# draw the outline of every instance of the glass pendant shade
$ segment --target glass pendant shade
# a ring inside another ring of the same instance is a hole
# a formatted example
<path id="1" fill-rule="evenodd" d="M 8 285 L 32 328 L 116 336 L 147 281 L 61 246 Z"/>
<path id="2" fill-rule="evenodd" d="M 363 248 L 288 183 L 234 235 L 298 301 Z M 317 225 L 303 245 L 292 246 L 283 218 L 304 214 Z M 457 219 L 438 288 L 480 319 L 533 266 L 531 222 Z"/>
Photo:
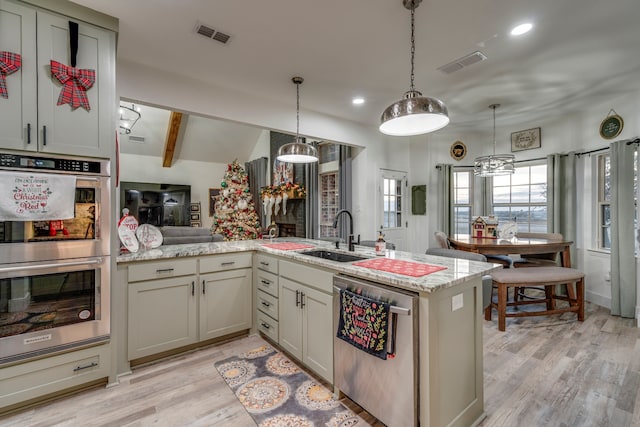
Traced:
<path id="1" fill-rule="evenodd" d="M 495 111 L 499 106 L 499 104 L 493 104 L 489 106 L 493 111 L 493 154 L 491 155 L 477 157 L 474 161 L 474 175 L 481 177 L 486 177 L 513 174 L 515 171 L 515 156 L 512 154 L 495 154 L 496 146 L 495 115 Z"/>
<path id="2" fill-rule="evenodd" d="M 317 150 L 314 146 L 304 143 L 299 136 L 299 86 L 305 80 L 301 77 L 293 77 L 292 81 L 296 86 L 297 101 L 296 114 L 297 121 L 296 134 L 294 142 L 282 145 L 278 150 L 276 159 L 283 162 L 294 163 L 312 163 L 318 161 L 318 155 Z"/>
<path id="3" fill-rule="evenodd" d="M 447 108 L 441 100 L 435 98 L 425 97 L 418 91 L 407 91 L 403 98 L 386 108 L 381 117 L 381 123 L 379 127 L 380 132 L 388 135 L 397 136 L 412 136 L 432 132 L 440 129 L 446 126 L 450 121 Z"/>

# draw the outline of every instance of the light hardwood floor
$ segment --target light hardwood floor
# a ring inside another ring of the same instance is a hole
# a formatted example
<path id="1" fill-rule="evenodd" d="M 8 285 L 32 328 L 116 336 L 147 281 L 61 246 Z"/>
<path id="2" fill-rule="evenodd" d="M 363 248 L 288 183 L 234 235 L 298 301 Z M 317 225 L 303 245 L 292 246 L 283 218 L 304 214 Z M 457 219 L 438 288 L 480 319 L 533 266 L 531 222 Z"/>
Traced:
<path id="1" fill-rule="evenodd" d="M 640 426 L 640 329 L 636 328 L 634 320 L 610 316 L 606 309 L 588 303 L 586 320 L 578 323 L 569 317 L 507 319 L 507 332 L 498 332 L 496 320 L 484 323 L 485 408 L 487 416 L 480 427 L 587 426 Z M 138 368 L 130 375 L 122 377 L 120 385 L 106 389 L 97 388 L 0 418 L 1 426 L 213 426 L 254 427 L 254 423 L 214 368 L 215 362 L 260 345 L 262 341 L 257 337 L 249 337 L 182 355 L 160 362 Z M 344 402 L 374 426 L 382 425 L 351 402 Z"/>

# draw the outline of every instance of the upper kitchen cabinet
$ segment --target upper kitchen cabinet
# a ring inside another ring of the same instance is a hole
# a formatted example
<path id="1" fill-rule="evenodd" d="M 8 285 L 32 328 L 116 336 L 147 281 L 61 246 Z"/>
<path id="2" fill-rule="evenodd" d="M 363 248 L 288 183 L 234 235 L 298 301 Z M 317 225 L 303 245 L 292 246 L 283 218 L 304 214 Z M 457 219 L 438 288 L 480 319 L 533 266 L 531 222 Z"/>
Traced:
<path id="1" fill-rule="evenodd" d="M 113 31 L 94 26 L 73 18 L 69 18 L 46 11 L 6 0 L 0 0 L 0 51 L 21 54 L 21 69 L 5 76 L 8 98 L 0 97 L 0 147 L 4 148 L 52 153 L 108 158 L 114 153 L 116 100 L 115 93 L 115 35 Z M 59 79 L 51 73 L 51 60 L 71 68 L 70 21 L 78 24 L 77 70 L 95 70 L 94 84 L 85 84 L 89 110 L 81 106 L 74 108 L 68 103 L 57 105 L 63 86 Z"/>

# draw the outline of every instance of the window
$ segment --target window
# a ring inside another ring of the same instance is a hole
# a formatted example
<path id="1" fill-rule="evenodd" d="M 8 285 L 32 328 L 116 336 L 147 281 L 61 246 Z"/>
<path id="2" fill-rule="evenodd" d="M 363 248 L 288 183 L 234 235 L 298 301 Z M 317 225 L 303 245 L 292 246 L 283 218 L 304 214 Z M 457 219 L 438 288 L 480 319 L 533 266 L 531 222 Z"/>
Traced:
<path id="1" fill-rule="evenodd" d="M 493 212 L 499 222 L 514 221 L 518 223 L 518 231 L 525 232 L 547 232 L 547 168 L 546 164 L 533 165 L 516 167 L 513 175 L 493 176 Z"/>
<path id="2" fill-rule="evenodd" d="M 319 220 L 319 238 L 329 238 L 338 237 L 339 233 L 339 229 L 333 228 L 333 221 L 340 205 L 339 194 L 340 183 L 339 164 L 339 145 L 331 143 L 321 143 L 318 148 L 319 154 L 319 207 L 320 211 Z"/>
<path id="3" fill-rule="evenodd" d="M 473 171 L 453 171 L 453 194 L 454 234 L 470 234 L 471 218 L 472 210 L 473 206 L 472 202 L 473 192 Z"/>
<path id="4" fill-rule="evenodd" d="M 600 249 L 611 250 L 611 241 L 610 237 L 611 229 L 611 209 L 610 205 L 611 195 L 610 154 L 602 154 L 597 157 L 598 195 L 597 202 L 598 206 L 597 211 L 598 230 L 597 247 Z"/>
<path id="5" fill-rule="evenodd" d="M 383 177 L 383 226 L 385 229 L 402 227 L 402 221 L 403 211 L 402 207 L 403 197 L 402 188 L 404 179 L 402 179 Z"/>

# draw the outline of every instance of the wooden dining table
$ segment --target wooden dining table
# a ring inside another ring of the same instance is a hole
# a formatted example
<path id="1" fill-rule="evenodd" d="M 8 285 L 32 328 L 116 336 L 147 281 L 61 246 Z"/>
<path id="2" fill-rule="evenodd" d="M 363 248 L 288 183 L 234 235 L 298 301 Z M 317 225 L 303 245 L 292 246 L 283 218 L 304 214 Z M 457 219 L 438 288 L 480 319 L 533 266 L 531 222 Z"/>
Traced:
<path id="1" fill-rule="evenodd" d="M 461 250 L 478 253 L 485 255 L 503 255 L 516 254 L 525 255 L 534 254 L 559 253 L 562 267 L 571 267 L 571 263 L 570 248 L 573 242 L 564 240 L 554 240 L 535 238 L 517 238 L 511 239 L 489 238 L 480 238 L 467 235 L 458 234 L 448 238 L 453 249 Z"/>

